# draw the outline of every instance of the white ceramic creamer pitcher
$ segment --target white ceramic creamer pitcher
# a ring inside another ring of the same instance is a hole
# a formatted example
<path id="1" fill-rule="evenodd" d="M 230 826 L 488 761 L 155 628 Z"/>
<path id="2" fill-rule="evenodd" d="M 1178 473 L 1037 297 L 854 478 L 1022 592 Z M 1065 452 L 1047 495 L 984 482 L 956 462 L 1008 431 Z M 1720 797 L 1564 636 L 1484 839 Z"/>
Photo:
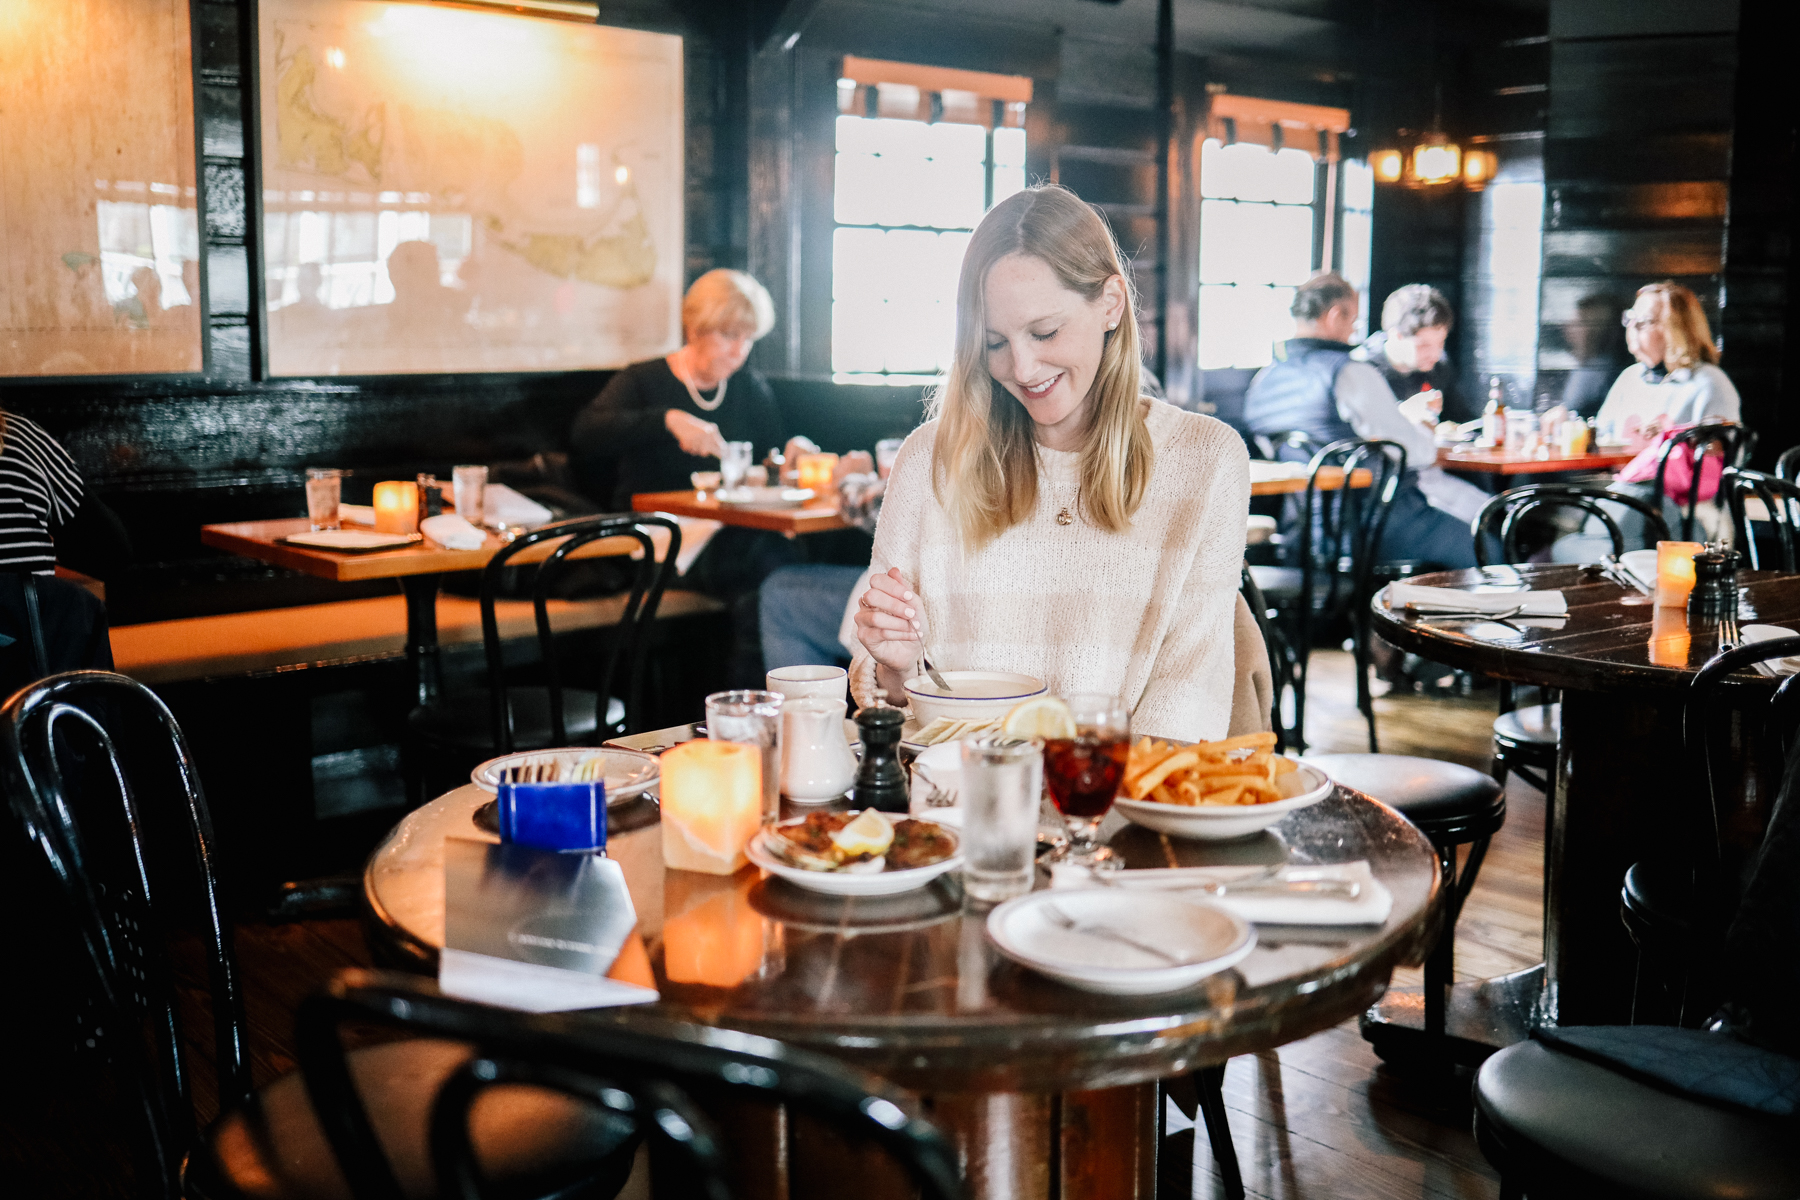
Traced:
<path id="1" fill-rule="evenodd" d="M 782 707 L 782 792 L 793 800 L 822 801 L 840 798 L 853 784 L 858 764 L 844 736 L 845 700 L 816 697 L 787 700 Z"/>

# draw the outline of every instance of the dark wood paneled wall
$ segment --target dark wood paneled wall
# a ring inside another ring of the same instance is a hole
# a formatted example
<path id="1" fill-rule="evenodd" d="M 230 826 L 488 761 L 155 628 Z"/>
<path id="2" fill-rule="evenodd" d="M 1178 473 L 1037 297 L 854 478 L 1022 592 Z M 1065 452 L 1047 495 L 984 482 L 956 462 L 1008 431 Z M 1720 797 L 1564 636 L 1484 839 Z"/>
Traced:
<path id="1" fill-rule="evenodd" d="M 1641 4 L 1625 0 L 1552 0 L 1550 27 L 1552 42 L 1540 326 L 1539 389 L 1558 397 L 1576 370 L 1611 376 L 1629 362 L 1617 322 L 1639 285 L 1670 278 L 1695 290 L 1718 329 L 1732 148 L 1733 92 L 1737 56 L 1735 4 Z"/>

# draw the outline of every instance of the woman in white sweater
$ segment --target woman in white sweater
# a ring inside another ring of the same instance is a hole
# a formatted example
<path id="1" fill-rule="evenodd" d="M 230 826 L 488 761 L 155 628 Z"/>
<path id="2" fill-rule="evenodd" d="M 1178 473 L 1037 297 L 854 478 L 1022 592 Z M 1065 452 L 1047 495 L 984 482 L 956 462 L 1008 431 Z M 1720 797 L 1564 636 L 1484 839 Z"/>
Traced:
<path id="1" fill-rule="evenodd" d="M 1133 711 L 1134 731 L 1178 739 L 1216 738 L 1227 734 L 1234 685 L 1233 624 L 1249 493 L 1247 449 L 1228 425 L 1140 396 L 1140 344 L 1127 280 L 1109 230 L 1091 208 L 1063 188 L 1023 190 L 994 208 L 973 235 L 959 277 L 954 364 L 933 402 L 933 418 L 912 434 L 895 462 L 873 547 L 874 576 L 855 620 L 863 649 L 852 662 L 852 682 L 858 703 L 898 699 L 924 654 L 940 669 L 1005 669 L 1043 678 L 1053 693 L 1100 692 L 1120 695 Z"/>

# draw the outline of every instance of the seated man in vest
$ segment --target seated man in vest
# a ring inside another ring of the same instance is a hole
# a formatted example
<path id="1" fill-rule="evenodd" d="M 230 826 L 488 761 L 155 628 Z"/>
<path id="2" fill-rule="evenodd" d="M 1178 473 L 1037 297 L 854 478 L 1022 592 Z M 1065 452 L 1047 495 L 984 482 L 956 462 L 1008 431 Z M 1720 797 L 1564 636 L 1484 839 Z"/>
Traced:
<path id="1" fill-rule="evenodd" d="M 1437 467 L 1433 431 L 1404 415 L 1383 375 L 1371 363 L 1353 360 L 1351 339 L 1360 307 L 1357 291 L 1336 273 L 1321 272 L 1298 288 L 1290 311 L 1296 319 L 1297 336 L 1275 346 L 1273 361 L 1253 378 L 1246 395 L 1244 421 L 1253 435 L 1303 431 L 1318 448 L 1348 438 L 1386 439 L 1406 449 L 1407 470 L 1395 496 L 1378 553 L 1380 560 L 1415 560 L 1445 568 L 1464 568 L 1476 565 L 1470 522 L 1487 498 L 1481 491 Z M 1310 453 L 1283 445 L 1280 457 L 1304 461 Z"/>

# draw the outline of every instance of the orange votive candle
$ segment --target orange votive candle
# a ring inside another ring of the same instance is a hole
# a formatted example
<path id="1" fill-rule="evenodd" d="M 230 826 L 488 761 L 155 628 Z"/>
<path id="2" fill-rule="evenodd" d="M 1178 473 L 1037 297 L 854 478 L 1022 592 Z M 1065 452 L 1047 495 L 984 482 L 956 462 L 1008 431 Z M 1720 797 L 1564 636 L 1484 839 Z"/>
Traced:
<path id="1" fill-rule="evenodd" d="M 409 481 L 385 481 L 375 484 L 373 499 L 375 529 L 380 532 L 409 534 L 418 532 L 418 491 L 416 483 Z"/>
<path id="2" fill-rule="evenodd" d="M 1695 582 L 1694 556 L 1704 549 L 1703 543 L 1671 541 L 1658 541 L 1657 546 L 1657 584 L 1655 592 L 1655 602 L 1658 607 L 1685 607 Z"/>
<path id="3" fill-rule="evenodd" d="M 834 453 L 808 453 L 799 456 L 797 462 L 797 485 L 802 488 L 808 488 L 821 492 L 831 486 L 832 479 L 839 456 Z"/>
<path id="4" fill-rule="evenodd" d="M 732 874 L 748 862 L 743 848 L 759 832 L 763 811 L 761 749 L 755 746 L 701 739 L 680 744 L 661 754 L 660 800 L 664 860 L 666 867 L 723 875 Z"/>
<path id="5" fill-rule="evenodd" d="M 1651 664 L 1680 668 L 1687 667 L 1691 643 L 1691 638 L 1685 609 L 1657 607 L 1652 612 L 1652 632 L 1648 644 L 1648 657 Z"/>

